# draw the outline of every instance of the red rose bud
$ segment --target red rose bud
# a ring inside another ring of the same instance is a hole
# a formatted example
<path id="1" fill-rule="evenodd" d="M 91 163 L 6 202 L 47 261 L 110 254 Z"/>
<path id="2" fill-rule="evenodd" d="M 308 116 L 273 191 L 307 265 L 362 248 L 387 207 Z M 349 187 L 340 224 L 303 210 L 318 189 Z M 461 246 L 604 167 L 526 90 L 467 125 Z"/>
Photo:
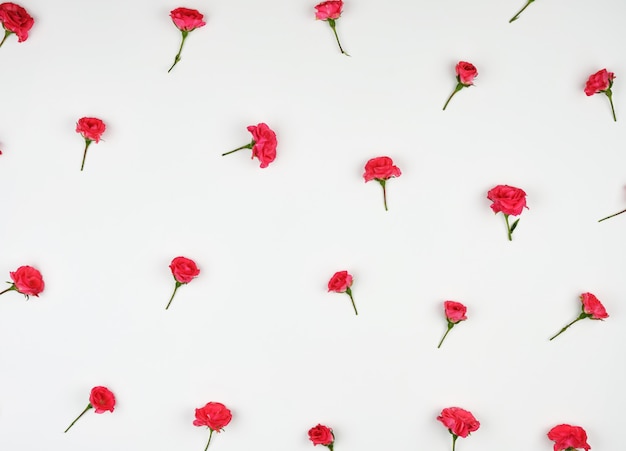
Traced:
<path id="1" fill-rule="evenodd" d="M 199 427 L 205 426 L 209 428 L 210 432 L 208 441 L 204 451 L 207 451 L 214 431 L 218 433 L 231 422 L 232 416 L 231 411 L 223 404 L 216 402 L 209 402 L 203 407 L 195 409 L 195 419 L 192 424 Z"/>
<path id="2" fill-rule="evenodd" d="M 454 90 L 445 103 L 443 108 L 444 112 L 448 104 L 455 94 L 465 87 L 468 87 L 473 85 L 474 78 L 478 75 L 477 70 L 473 64 L 464 61 L 460 61 L 455 68 L 456 74 L 457 84 Z"/>
<path id="3" fill-rule="evenodd" d="M 21 266 L 9 274 L 13 282 L 7 282 L 12 286 L 0 292 L 0 295 L 10 291 L 16 291 L 26 296 L 26 300 L 31 296 L 37 297 L 44 289 L 45 285 L 41 273 L 36 269 L 30 266 Z"/>
<path id="4" fill-rule="evenodd" d="M 85 139 L 85 147 L 81 167 L 81 171 L 83 171 L 88 148 L 92 142 L 99 143 L 101 136 L 105 131 L 107 127 L 101 119 L 90 117 L 84 117 L 77 120 L 76 131 L 78 133 Z"/>
<path id="5" fill-rule="evenodd" d="M 456 324 L 467 319 L 466 313 L 467 309 L 464 305 L 458 302 L 452 301 L 444 301 L 444 309 L 447 322 L 447 329 L 444 335 L 439 343 L 438 348 L 440 348 L 443 342 L 450 331 L 454 326 Z"/>
<path id="6" fill-rule="evenodd" d="M 479 429 L 480 425 L 479 421 L 475 418 L 471 412 L 458 407 L 450 407 L 448 408 L 444 408 L 441 413 L 437 418 L 444 426 L 448 428 L 453 440 L 452 445 L 452 451 L 455 451 L 455 444 L 458 437 L 466 438 L 472 432 L 474 432 Z"/>
<path id="7" fill-rule="evenodd" d="M 521 214 L 524 208 L 528 208 L 526 204 L 526 193 L 522 190 L 518 188 L 506 185 L 498 185 L 487 192 L 487 198 L 492 201 L 491 208 L 495 214 L 502 212 L 504 216 L 507 229 L 508 237 L 509 241 L 512 241 L 512 234 L 519 222 L 519 218 L 510 225 L 509 222 L 509 215 L 517 216 Z"/>
<path id="8" fill-rule="evenodd" d="M 330 451 L 333 451 L 334 442 L 335 438 L 332 429 L 323 425 L 319 424 L 312 428 L 308 432 L 309 440 L 315 445 L 313 446 L 322 445 L 328 447 Z"/>
<path id="9" fill-rule="evenodd" d="M 561 451 L 577 449 L 582 449 L 589 451 L 591 448 L 587 441 L 587 435 L 585 431 L 582 427 L 565 424 L 561 424 L 552 428 L 547 434 L 549 439 L 555 442 L 554 447 L 554 451 Z"/>
<path id="10" fill-rule="evenodd" d="M 353 306 L 356 316 L 358 314 L 353 297 L 352 293 L 351 288 L 353 281 L 353 277 L 346 271 L 339 271 L 334 274 L 328 283 L 328 292 L 345 293 L 349 296 Z"/>
<path id="11" fill-rule="evenodd" d="M 171 67 L 169 68 L 168 73 L 172 70 L 177 63 L 181 60 L 181 53 L 186 39 L 189 33 L 197 28 L 203 27 L 206 23 L 203 19 L 204 16 L 198 10 L 180 7 L 170 11 L 170 16 L 174 24 L 182 32 L 182 39 L 179 50 Z"/>
<path id="12" fill-rule="evenodd" d="M 614 121 L 616 121 L 616 116 L 612 98 L 612 93 L 611 89 L 615 76 L 613 72 L 609 72 L 605 69 L 603 69 L 590 76 L 586 83 L 584 91 L 588 97 L 597 93 L 604 93 L 609 99 Z"/>
<path id="13" fill-rule="evenodd" d="M 190 282 L 199 275 L 200 271 L 194 261 L 185 257 L 180 256 L 174 258 L 169 266 L 175 281 L 175 288 L 167 305 L 166 310 L 168 309 L 179 287 Z"/>
<path id="14" fill-rule="evenodd" d="M 107 388 L 102 386 L 97 386 L 92 388 L 89 399 L 89 403 L 83 411 L 69 426 L 64 432 L 65 433 L 90 409 L 95 409 L 95 413 L 100 414 L 109 411 L 113 413 L 116 401 L 114 394 Z"/>
<path id="15" fill-rule="evenodd" d="M 266 123 L 259 123 L 257 126 L 251 125 L 246 128 L 252 135 L 252 142 L 243 146 L 222 154 L 222 156 L 228 155 L 243 149 L 252 149 L 252 158 L 256 157 L 259 159 L 261 168 L 266 168 L 269 164 L 275 160 L 276 156 L 277 141 L 275 132 L 268 127 Z"/>
<path id="16" fill-rule="evenodd" d="M 315 6 L 316 13 L 315 16 L 317 20 L 327 21 L 333 32 L 340 51 L 343 55 L 351 56 L 343 50 L 336 29 L 336 20 L 341 16 L 343 5 L 343 0 L 332 0 L 320 3 Z"/>
<path id="17" fill-rule="evenodd" d="M 549 339 L 552 340 L 568 329 L 573 324 L 583 319 L 589 318 L 593 320 L 602 320 L 609 317 L 609 316 L 601 302 L 598 300 L 596 296 L 590 293 L 584 293 L 580 295 L 580 300 L 582 304 L 582 311 L 578 317 L 564 327 L 556 334 Z"/>
<path id="18" fill-rule="evenodd" d="M 371 158 L 366 164 L 363 176 L 366 183 L 372 180 L 377 180 L 382 187 L 383 193 L 384 207 L 386 211 L 388 210 L 386 192 L 386 183 L 388 179 L 401 176 L 401 171 L 398 167 L 394 165 L 392 159 L 386 156 Z"/>
<path id="19" fill-rule="evenodd" d="M 18 42 L 23 42 L 28 39 L 28 33 L 34 24 L 34 20 L 24 8 L 14 3 L 8 2 L 0 4 L 0 21 L 5 31 L 4 37 L 0 42 L 0 48 L 9 36 L 14 33 L 18 38 Z"/>
<path id="20" fill-rule="evenodd" d="M 509 23 L 511 23 L 516 20 L 517 20 L 520 15 L 529 5 L 535 1 L 536 0 L 527 0 L 527 2 L 521 10 L 514 16 L 509 20 Z"/>

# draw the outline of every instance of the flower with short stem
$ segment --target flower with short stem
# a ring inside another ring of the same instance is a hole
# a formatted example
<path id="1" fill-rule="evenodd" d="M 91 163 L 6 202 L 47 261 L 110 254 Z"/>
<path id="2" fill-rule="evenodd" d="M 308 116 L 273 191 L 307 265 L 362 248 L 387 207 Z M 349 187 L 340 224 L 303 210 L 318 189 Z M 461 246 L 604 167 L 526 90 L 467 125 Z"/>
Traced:
<path id="1" fill-rule="evenodd" d="M 521 10 L 514 16 L 509 20 L 509 23 L 511 23 L 516 20 L 517 20 L 520 15 L 529 5 L 535 1 L 536 0 L 527 0 L 527 2 Z"/>
<path id="2" fill-rule="evenodd" d="M 67 433 L 78 420 L 88 411 L 95 408 L 95 413 L 100 414 L 106 412 L 106 411 L 113 412 L 116 402 L 115 396 L 108 388 L 101 386 L 97 386 L 92 389 L 89 398 L 89 402 L 85 409 L 71 423 L 63 433 Z"/>
<path id="3" fill-rule="evenodd" d="M 336 272 L 331 278 L 328 283 L 328 292 L 345 293 L 349 296 L 356 316 L 358 313 L 353 296 L 352 292 L 351 287 L 353 283 L 353 276 L 344 270 Z"/>
<path id="4" fill-rule="evenodd" d="M 247 130 L 252 134 L 252 139 L 250 143 L 239 147 L 233 150 L 223 153 L 222 156 L 228 155 L 243 149 L 252 149 L 252 154 L 251 158 L 258 158 L 260 162 L 260 167 L 265 168 L 276 159 L 277 141 L 276 133 L 265 123 L 258 123 L 260 124 L 247 126 Z"/>
<path id="5" fill-rule="evenodd" d="M 608 216 L 599 220 L 598 222 L 602 222 L 603 221 L 614 217 L 626 212 L 626 208 L 625 210 L 623 210 L 614 214 Z"/>
<path id="6" fill-rule="evenodd" d="M 173 292 L 165 309 L 168 310 L 175 296 L 177 291 L 181 286 L 190 282 L 199 275 L 200 271 L 195 262 L 187 257 L 179 256 L 173 259 L 169 266 L 175 281 L 175 287 Z"/>
<path id="7" fill-rule="evenodd" d="M 190 32 L 205 25 L 206 25 L 203 14 L 194 9 L 180 7 L 170 11 L 170 16 L 174 24 L 181 32 L 182 38 L 178 53 L 176 55 L 173 63 L 169 69 L 168 74 L 172 70 L 181 59 L 181 55 L 184 44 Z"/>
<path id="8" fill-rule="evenodd" d="M 341 16 L 343 5 L 343 0 L 328 0 L 330 1 L 325 1 L 315 6 L 316 12 L 316 19 L 326 21 L 332 29 L 338 46 L 341 53 L 347 56 L 351 56 L 342 48 L 336 29 L 336 21 Z"/>
<path id="9" fill-rule="evenodd" d="M 447 322 L 447 329 L 445 333 L 439 343 L 438 348 L 440 348 L 448 334 L 452 329 L 455 325 L 467 319 L 466 313 L 467 309 L 464 305 L 458 302 L 452 301 L 444 301 L 444 309 Z"/>
<path id="10" fill-rule="evenodd" d="M 459 61 L 455 67 L 456 76 L 457 84 L 454 90 L 450 95 L 444 105 L 443 110 L 445 111 L 449 103 L 456 93 L 463 89 L 463 88 L 473 86 L 474 79 L 478 74 L 476 67 L 471 63 L 463 61 Z"/>
<path id="11" fill-rule="evenodd" d="M 556 334 L 549 339 L 551 341 L 567 330 L 570 326 L 579 321 L 588 318 L 595 320 L 602 320 L 609 317 L 609 316 L 601 302 L 597 298 L 597 297 L 591 293 L 584 293 L 579 296 L 582 304 L 581 308 L 582 310 L 578 317 L 569 323 Z"/>

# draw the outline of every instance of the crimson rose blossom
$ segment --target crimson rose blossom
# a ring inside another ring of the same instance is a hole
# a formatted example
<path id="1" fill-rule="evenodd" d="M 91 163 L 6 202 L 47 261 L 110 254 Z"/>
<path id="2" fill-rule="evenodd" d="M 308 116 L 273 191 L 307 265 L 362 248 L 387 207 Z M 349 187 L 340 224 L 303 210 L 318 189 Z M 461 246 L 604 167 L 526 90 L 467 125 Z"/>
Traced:
<path id="1" fill-rule="evenodd" d="M 179 287 L 192 281 L 195 277 L 199 275 L 200 271 L 194 261 L 185 257 L 180 256 L 174 258 L 169 266 L 175 281 L 175 288 L 167 305 L 166 310 L 168 309 Z"/>
<path id="2" fill-rule="evenodd" d="M 328 292 L 345 293 L 349 295 L 351 301 L 356 315 L 358 314 L 353 297 L 352 293 L 351 288 L 353 281 L 353 277 L 346 271 L 339 271 L 334 274 L 328 283 Z"/>
<path id="3" fill-rule="evenodd" d="M 509 225 L 509 215 L 517 216 L 521 214 L 524 208 L 528 208 L 526 204 L 526 193 L 521 189 L 506 185 L 498 185 L 487 192 L 487 198 L 492 201 L 491 208 L 495 214 L 502 212 L 504 216 L 507 229 L 508 237 L 509 241 L 512 241 L 512 234 L 519 222 L 519 218 L 511 225 Z"/>
<path id="4" fill-rule="evenodd" d="M 509 20 L 509 23 L 512 23 L 513 21 L 517 20 L 519 16 L 529 5 L 535 1 L 536 0 L 527 0 L 527 2 L 521 10 L 514 16 Z"/>
<path id="5" fill-rule="evenodd" d="M 586 83 L 584 91 L 587 96 L 590 96 L 597 93 L 604 93 L 609 99 L 614 121 L 616 121 L 616 116 L 612 98 L 612 91 L 611 89 L 615 76 L 613 72 L 609 72 L 605 69 L 603 69 L 590 76 Z"/>
<path id="6" fill-rule="evenodd" d="M 331 0 L 320 3 L 315 6 L 316 14 L 315 13 L 316 20 L 320 20 L 327 21 L 333 32 L 341 53 L 347 56 L 351 56 L 343 50 L 336 29 L 336 20 L 341 16 L 343 5 L 343 0 Z"/>
<path id="7" fill-rule="evenodd" d="M 594 320 L 602 320 L 609 317 L 609 316 L 601 302 L 598 300 L 596 296 L 591 293 L 584 293 L 579 296 L 582 304 L 582 311 L 578 317 L 564 327 L 555 335 L 550 338 L 550 341 L 557 337 L 575 323 L 580 320 L 587 318 Z"/>
<path id="8" fill-rule="evenodd" d="M 0 42 L 0 48 L 11 33 L 15 33 L 18 38 L 18 42 L 24 42 L 28 37 L 28 32 L 32 27 L 34 23 L 34 20 L 24 8 L 14 3 L 8 2 L 0 4 L 0 23 L 2 23 L 5 33 L 3 38 Z"/>
<path id="9" fill-rule="evenodd" d="M 224 405 L 218 402 L 209 402 L 203 407 L 195 409 L 195 419 L 192 424 L 199 427 L 203 426 L 207 426 L 210 430 L 208 442 L 205 448 L 205 451 L 208 449 L 211 440 L 212 434 L 214 431 L 218 433 L 231 422 L 232 416 L 231 411 Z"/>
<path id="10" fill-rule="evenodd" d="M 587 451 L 591 449 L 590 445 L 587 442 L 587 435 L 585 431 L 582 427 L 565 424 L 561 424 L 552 428 L 547 434 L 549 439 L 555 442 L 554 447 L 554 451 L 559 451 L 584 448 Z"/>
<path id="11" fill-rule="evenodd" d="M 107 388 L 102 386 L 97 386 L 92 389 L 89 398 L 89 403 L 83 411 L 69 426 L 64 432 L 68 432 L 71 427 L 90 409 L 95 409 L 95 413 L 100 414 L 109 411 L 113 413 L 116 401 L 114 394 Z"/>
<path id="12" fill-rule="evenodd" d="M 85 147 L 81 167 L 81 171 L 83 171 L 88 148 L 92 142 L 99 143 L 101 136 L 105 131 L 107 127 L 101 119 L 90 117 L 82 117 L 77 121 L 76 132 L 81 134 L 85 141 Z"/>
<path id="13" fill-rule="evenodd" d="M 444 309 L 447 322 L 447 329 L 438 346 L 439 349 L 443 342 L 450 331 L 454 326 L 456 324 L 467 319 L 466 313 L 467 309 L 463 304 L 458 302 L 452 301 L 444 301 Z"/>
<path id="14" fill-rule="evenodd" d="M 319 424 L 312 428 L 308 432 L 309 438 L 314 445 L 315 446 L 320 445 L 327 446 L 330 451 L 333 451 L 334 442 L 335 438 L 332 429 L 323 425 Z"/>
<path id="15" fill-rule="evenodd" d="M 386 184 L 387 180 L 393 177 L 398 177 L 401 175 L 401 171 L 398 167 L 394 165 L 392 159 L 386 156 L 371 158 L 365 165 L 365 172 L 363 175 L 366 183 L 372 180 L 377 180 L 383 189 L 384 208 L 388 212 L 386 192 Z"/>
<path id="16" fill-rule="evenodd" d="M 444 408 L 441 413 L 437 418 L 443 425 L 447 427 L 453 439 L 452 451 L 455 451 L 455 444 L 458 437 L 466 438 L 472 432 L 474 432 L 479 429 L 480 425 L 479 421 L 475 418 L 471 412 L 458 407 L 451 407 L 447 408 Z"/>
<path id="17" fill-rule="evenodd" d="M 206 23 L 203 19 L 203 15 L 198 10 L 180 7 L 170 11 L 170 16 L 174 24 L 182 32 L 182 39 L 179 50 L 171 67 L 169 68 L 168 73 L 172 70 L 177 63 L 181 60 L 181 53 L 186 39 L 189 33 L 197 28 L 203 27 Z"/>
<path id="18" fill-rule="evenodd" d="M 37 269 L 30 266 L 21 266 L 13 272 L 10 272 L 10 277 L 14 282 L 6 282 L 12 285 L 8 288 L 0 292 L 0 295 L 10 291 L 16 291 L 25 295 L 27 300 L 31 296 L 38 296 L 44 289 L 45 285 L 41 273 Z"/>
<path id="19" fill-rule="evenodd" d="M 275 160 L 276 156 L 277 141 L 275 132 L 268 127 L 266 123 L 259 123 L 257 126 L 251 125 L 246 128 L 252 135 L 252 139 L 251 143 L 247 144 L 228 152 L 221 154 L 224 156 L 243 149 L 252 149 L 252 158 L 256 157 L 259 159 L 261 168 L 266 168 L 269 164 Z"/>
<path id="20" fill-rule="evenodd" d="M 474 79 L 478 74 L 477 70 L 474 65 L 468 62 L 460 61 L 455 68 L 456 74 L 457 84 L 454 90 L 445 103 L 443 108 L 444 112 L 448 104 L 453 97 L 458 92 L 462 89 L 473 85 Z"/>

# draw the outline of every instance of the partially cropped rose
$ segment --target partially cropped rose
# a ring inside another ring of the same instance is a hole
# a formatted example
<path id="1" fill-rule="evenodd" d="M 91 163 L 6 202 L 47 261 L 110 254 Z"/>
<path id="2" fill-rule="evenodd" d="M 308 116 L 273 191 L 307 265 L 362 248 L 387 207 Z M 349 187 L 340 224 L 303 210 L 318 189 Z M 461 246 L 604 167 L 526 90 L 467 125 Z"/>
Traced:
<path id="1" fill-rule="evenodd" d="M 447 329 L 444 335 L 439 343 L 438 348 L 440 348 L 451 329 L 458 323 L 467 319 L 466 314 L 467 310 L 466 306 L 461 303 L 454 301 L 448 301 L 450 300 L 444 302 L 444 310 L 447 322 Z"/>
<path id="2" fill-rule="evenodd" d="M 168 73 L 172 70 L 177 63 L 181 60 L 181 55 L 184 43 L 187 37 L 190 32 L 205 25 L 204 16 L 198 10 L 180 7 L 170 11 L 170 16 L 175 26 L 181 31 L 182 39 L 179 50 L 171 67 L 169 68 Z"/>
<path id="3" fill-rule="evenodd" d="M 256 157 L 259 159 L 261 168 L 265 168 L 276 159 L 277 140 L 275 132 L 265 123 L 260 123 L 257 125 L 251 125 L 246 128 L 252 135 L 252 139 L 251 143 L 244 145 L 233 150 L 222 154 L 224 156 L 243 149 L 252 149 L 252 158 Z"/>
<path id="4" fill-rule="evenodd" d="M 383 156 L 370 159 L 366 164 L 363 176 L 366 183 L 372 180 L 376 180 L 381 186 L 383 190 L 384 207 L 386 211 L 388 210 L 386 192 L 386 183 L 390 178 L 399 177 L 401 174 L 401 170 L 393 164 L 393 160 L 389 157 Z"/>
<path id="5" fill-rule="evenodd" d="M 115 396 L 108 388 L 101 386 L 97 386 L 91 389 L 89 399 L 89 403 L 83 411 L 69 426 L 64 432 L 68 432 L 71 427 L 90 409 L 95 409 L 95 413 L 100 414 L 108 411 L 113 413 L 116 402 Z"/>
<path id="6" fill-rule="evenodd" d="M 331 278 L 328 283 L 328 292 L 345 293 L 349 296 L 353 306 L 356 315 L 358 315 L 353 296 L 351 288 L 353 281 L 353 277 L 346 270 L 336 272 Z"/>
<path id="7" fill-rule="evenodd" d="M 341 15 L 343 7 L 343 0 L 331 0 L 329 1 L 325 1 L 315 6 L 316 11 L 315 16 L 317 20 L 327 21 L 332 30 L 341 53 L 347 56 L 351 56 L 346 52 L 344 51 L 340 42 L 336 29 L 336 21 Z"/>
<path id="8" fill-rule="evenodd" d="M 599 93 L 604 93 L 609 99 L 614 121 L 616 121 L 616 116 L 614 106 L 612 99 L 612 90 L 611 90 L 615 76 L 613 72 L 608 72 L 607 69 L 602 69 L 589 77 L 586 83 L 584 90 L 585 94 L 589 96 Z"/>
<path id="9" fill-rule="evenodd" d="M 23 42 L 28 39 L 28 33 L 34 24 L 34 20 L 24 8 L 14 3 L 8 2 L 0 3 L 0 22 L 3 26 L 5 33 L 3 38 L 0 42 L 0 48 L 9 35 L 14 33 L 18 38 L 18 42 Z"/>
<path id="10" fill-rule="evenodd" d="M 575 323 L 580 320 L 588 318 L 594 320 L 602 320 L 609 317 L 609 316 L 605 308 L 595 295 L 587 292 L 580 295 L 581 307 L 581 312 L 577 318 L 564 327 L 556 334 L 550 338 L 550 341 L 557 337 Z"/>
<path id="11" fill-rule="evenodd" d="M 308 432 L 309 439 L 313 444 L 315 446 L 320 445 L 327 446 L 329 449 L 331 451 L 333 450 L 334 442 L 335 438 L 332 429 L 324 425 L 319 424 L 312 428 Z"/>
<path id="12" fill-rule="evenodd" d="M 180 256 L 173 259 L 169 266 L 175 281 L 175 288 L 167 305 L 166 310 L 168 309 L 177 291 L 181 286 L 190 282 L 199 275 L 200 271 L 195 262 L 188 258 Z"/>
<path id="13" fill-rule="evenodd" d="M 9 291 L 16 291 L 25 295 L 27 299 L 31 296 L 38 296 L 44 289 L 45 285 L 40 271 L 30 266 L 21 266 L 14 271 L 9 273 L 10 277 L 13 282 L 8 282 L 10 287 L 0 292 L 0 295 Z"/>
<path id="14" fill-rule="evenodd" d="M 586 432 L 582 427 L 569 425 L 570 424 L 561 424 L 552 428 L 547 434 L 549 439 L 555 442 L 553 450 L 556 451 L 562 451 L 578 449 L 583 449 L 587 451 L 591 449 L 590 445 L 587 442 L 587 436 Z"/>
<path id="15" fill-rule="evenodd" d="M 455 451 L 455 444 L 458 437 L 466 438 L 469 435 L 479 429 L 480 425 L 479 421 L 474 417 L 472 413 L 464 409 L 457 407 L 450 407 L 448 408 L 444 408 L 441 413 L 437 418 L 448 430 L 452 436 L 453 441 L 452 446 L 452 450 Z"/>
<path id="16" fill-rule="evenodd" d="M 454 90 L 448 98 L 444 105 L 443 110 L 445 110 L 451 100 L 457 92 L 466 87 L 472 86 L 475 78 L 478 74 L 476 67 L 471 63 L 463 61 L 459 61 L 455 68 L 457 84 Z"/>
<path id="17" fill-rule="evenodd" d="M 506 185 L 498 185 L 487 192 L 487 198 L 492 201 L 491 208 L 495 214 L 502 212 L 504 216 L 508 234 L 509 241 L 512 241 L 512 234 L 519 222 L 519 218 L 510 226 L 508 216 L 517 216 L 521 214 L 524 208 L 528 208 L 526 204 L 526 194 L 522 189 Z"/>
<path id="18" fill-rule="evenodd" d="M 106 125 L 101 119 L 93 117 L 82 117 L 77 121 L 76 128 L 77 133 L 81 134 L 85 141 L 85 147 L 81 167 L 81 171 L 83 171 L 88 148 L 92 142 L 98 143 L 106 129 Z"/>
<path id="19" fill-rule="evenodd" d="M 203 407 L 195 409 L 195 419 L 192 425 L 200 427 L 205 426 L 209 428 L 210 432 L 208 442 L 204 451 L 208 450 L 213 432 L 221 432 L 223 428 L 229 424 L 232 418 L 232 413 L 224 404 L 217 402 L 209 402 Z"/>

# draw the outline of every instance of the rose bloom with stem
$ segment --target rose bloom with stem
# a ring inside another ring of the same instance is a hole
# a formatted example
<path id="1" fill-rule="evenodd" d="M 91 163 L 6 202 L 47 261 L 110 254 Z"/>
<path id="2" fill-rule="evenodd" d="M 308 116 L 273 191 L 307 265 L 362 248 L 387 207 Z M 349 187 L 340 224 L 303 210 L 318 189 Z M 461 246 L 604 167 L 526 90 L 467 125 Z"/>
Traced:
<path id="1" fill-rule="evenodd" d="M 602 320 L 609 317 L 609 316 L 605 308 L 593 293 L 584 293 L 580 295 L 580 300 L 582 304 L 582 311 L 579 316 L 564 327 L 556 334 L 549 339 L 551 341 L 567 330 L 570 326 L 579 321 L 588 318 L 595 320 Z"/>
<path id="2" fill-rule="evenodd" d="M 336 39 L 340 52 L 346 56 L 350 56 L 342 47 L 336 29 L 336 21 L 341 16 L 343 5 L 343 0 L 331 0 L 320 3 L 315 6 L 316 12 L 315 16 L 317 20 L 327 21 L 332 30 Z"/>
<path id="3" fill-rule="evenodd" d="M 101 414 L 107 411 L 113 412 L 116 402 L 115 396 L 108 388 L 101 386 L 97 386 L 92 389 L 89 398 L 89 402 L 87 406 L 77 418 L 72 421 L 72 422 L 64 432 L 66 434 L 78 420 L 88 411 L 95 408 L 95 413 Z"/>
<path id="4" fill-rule="evenodd" d="M 232 418 L 232 413 L 224 404 L 217 402 L 209 402 L 203 407 L 195 409 L 195 419 L 192 425 L 200 427 L 205 426 L 210 429 L 209 438 L 204 451 L 207 451 L 211 442 L 213 432 L 221 432 L 225 426 L 229 424 Z"/>
<path id="5" fill-rule="evenodd" d="M 198 10 L 180 7 L 170 11 L 170 16 L 174 24 L 181 32 L 182 38 L 178 53 L 176 55 L 173 63 L 169 69 L 168 74 L 172 70 L 181 59 L 181 55 L 184 44 L 190 32 L 198 28 L 203 27 L 207 23 L 203 20 L 204 16 Z"/>
<path id="6" fill-rule="evenodd" d="M 455 451 L 456 442 L 459 437 L 464 438 L 468 437 L 473 432 L 477 431 L 480 426 L 480 422 L 474 417 L 472 413 L 459 407 L 450 407 L 448 408 L 444 408 L 441 413 L 437 418 L 448 430 L 452 437 L 452 451 Z"/>

